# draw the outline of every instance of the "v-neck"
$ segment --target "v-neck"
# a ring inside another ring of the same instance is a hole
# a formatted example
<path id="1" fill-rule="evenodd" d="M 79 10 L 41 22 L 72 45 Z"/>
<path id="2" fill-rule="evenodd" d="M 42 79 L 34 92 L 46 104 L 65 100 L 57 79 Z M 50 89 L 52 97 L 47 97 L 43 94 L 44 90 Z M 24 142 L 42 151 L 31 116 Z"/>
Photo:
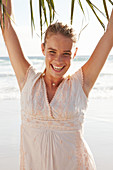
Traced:
<path id="1" fill-rule="evenodd" d="M 61 83 L 60 83 L 55 92 L 50 102 L 49 102 L 47 94 L 47 90 L 45 82 L 43 76 L 42 78 L 42 82 L 43 80 L 45 94 L 48 105 L 51 106 L 54 100 L 54 99 L 56 96 L 61 86 L 66 79 L 65 77 Z"/>

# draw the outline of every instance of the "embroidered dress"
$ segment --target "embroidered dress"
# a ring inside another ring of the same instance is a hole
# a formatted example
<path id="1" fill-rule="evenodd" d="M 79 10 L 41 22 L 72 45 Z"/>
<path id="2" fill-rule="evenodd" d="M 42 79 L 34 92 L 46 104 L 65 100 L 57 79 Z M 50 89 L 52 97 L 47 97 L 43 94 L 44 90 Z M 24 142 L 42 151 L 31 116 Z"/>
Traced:
<path id="1" fill-rule="evenodd" d="M 86 109 L 87 105 L 87 98 L 82 88 L 82 84 L 83 80 L 82 75 L 82 69 L 80 69 L 69 78 L 67 77 L 63 80 L 57 89 L 53 98 L 50 103 L 48 101 L 46 87 L 42 73 L 38 73 L 34 67 L 30 66 L 27 71 L 25 84 L 21 92 L 21 130 L 20 153 L 20 170 L 96 170 L 95 163 L 91 152 L 88 146 L 84 140 L 82 134 L 82 126 L 84 119 L 84 113 Z"/>

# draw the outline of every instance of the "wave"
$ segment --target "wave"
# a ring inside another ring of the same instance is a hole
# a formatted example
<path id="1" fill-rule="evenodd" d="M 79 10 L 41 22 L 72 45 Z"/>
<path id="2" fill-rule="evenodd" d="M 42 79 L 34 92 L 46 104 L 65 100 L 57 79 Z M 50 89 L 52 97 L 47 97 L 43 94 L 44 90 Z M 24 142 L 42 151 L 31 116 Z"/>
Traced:
<path id="1" fill-rule="evenodd" d="M 0 74 L 0 78 L 11 77 L 15 77 L 15 74 L 7 74 L 3 73 L 5 74 Z"/>
<path id="2" fill-rule="evenodd" d="M 91 57 L 88 55 L 79 55 L 75 57 L 74 61 L 85 61 L 89 59 Z M 45 57 L 43 56 L 26 56 L 31 60 L 45 60 Z M 4 57 L 0 57 L 0 63 L 4 61 L 10 61 L 9 57 L 7 56 L 2 56 Z M 109 55 L 108 59 L 106 60 L 113 61 L 113 55 Z"/>
<path id="3" fill-rule="evenodd" d="M 5 57 L 7 56 L 3 57 L 0 57 L 0 61 L 10 61 L 9 57 Z"/>
<path id="4" fill-rule="evenodd" d="M 43 56 L 28 56 L 29 59 L 34 60 L 34 59 L 41 60 L 45 60 L 45 57 Z M 2 57 L 0 57 L 0 62 L 5 61 L 10 61 L 10 58 L 6 56 Z"/>
<path id="5" fill-rule="evenodd" d="M 113 73 L 100 73 L 100 77 L 107 76 L 113 76 Z"/>

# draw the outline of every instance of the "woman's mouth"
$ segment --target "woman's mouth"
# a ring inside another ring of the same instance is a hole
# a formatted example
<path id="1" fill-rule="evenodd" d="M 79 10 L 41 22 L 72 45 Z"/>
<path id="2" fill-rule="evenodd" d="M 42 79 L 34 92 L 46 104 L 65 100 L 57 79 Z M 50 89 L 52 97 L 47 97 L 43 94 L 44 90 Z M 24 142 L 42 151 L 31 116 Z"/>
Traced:
<path id="1" fill-rule="evenodd" d="M 52 69 L 55 71 L 60 72 L 62 70 L 64 70 L 62 69 L 66 66 L 56 66 L 51 64 Z"/>

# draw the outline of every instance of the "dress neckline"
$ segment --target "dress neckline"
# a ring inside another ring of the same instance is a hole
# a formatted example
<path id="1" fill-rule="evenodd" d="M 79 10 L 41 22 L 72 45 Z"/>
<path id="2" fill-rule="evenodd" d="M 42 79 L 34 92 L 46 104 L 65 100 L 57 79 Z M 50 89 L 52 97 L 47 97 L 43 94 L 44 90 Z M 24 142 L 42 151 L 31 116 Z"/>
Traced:
<path id="1" fill-rule="evenodd" d="M 47 94 L 47 89 L 43 76 L 42 77 L 43 82 L 44 86 L 44 89 L 47 102 L 49 106 L 53 103 L 55 97 L 56 97 L 59 90 L 63 83 L 66 79 L 65 77 L 61 83 L 60 83 L 55 92 L 50 102 L 49 102 Z"/>

